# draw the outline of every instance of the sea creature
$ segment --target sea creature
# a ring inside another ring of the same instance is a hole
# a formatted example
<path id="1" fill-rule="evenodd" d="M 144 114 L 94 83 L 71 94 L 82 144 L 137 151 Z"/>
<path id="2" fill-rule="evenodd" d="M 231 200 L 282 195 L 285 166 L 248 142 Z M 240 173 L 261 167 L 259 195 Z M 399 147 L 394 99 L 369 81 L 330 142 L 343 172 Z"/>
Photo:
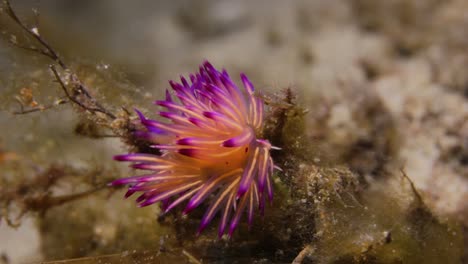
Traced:
<path id="1" fill-rule="evenodd" d="M 158 115 L 170 121 L 164 122 L 147 118 L 140 111 L 136 110 L 144 130 L 136 132 L 136 136 L 151 142 L 153 147 L 159 150 L 160 155 L 144 153 L 133 153 L 115 156 L 114 160 L 132 162 L 131 168 L 148 171 L 148 174 L 114 180 L 111 185 L 129 185 L 126 198 L 137 192 L 141 194 L 136 200 L 141 207 L 161 202 L 163 211 L 167 212 L 182 203 L 187 202 L 182 214 L 187 214 L 203 203 L 208 204 L 197 233 L 204 230 L 219 211 L 220 213 L 219 238 L 227 232 L 231 237 L 246 208 L 249 227 L 252 223 L 256 207 L 263 215 L 266 197 L 271 201 L 273 197 L 272 177 L 275 166 L 269 152 L 274 149 L 268 140 L 256 138 L 261 135 L 264 116 L 264 104 L 262 98 L 256 95 L 253 85 L 244 74 L 240 75 L 244 89 L 240 89 L 233 81 L 226 71 L 218 71 L 206 60 L 197 73 L 189 75 L 190 81 L 181 76 L 180 82 L 169 81 L 173 91 L 166 90 L 166 99 L 154 102 L 167 110 L 160 111 Z"/>

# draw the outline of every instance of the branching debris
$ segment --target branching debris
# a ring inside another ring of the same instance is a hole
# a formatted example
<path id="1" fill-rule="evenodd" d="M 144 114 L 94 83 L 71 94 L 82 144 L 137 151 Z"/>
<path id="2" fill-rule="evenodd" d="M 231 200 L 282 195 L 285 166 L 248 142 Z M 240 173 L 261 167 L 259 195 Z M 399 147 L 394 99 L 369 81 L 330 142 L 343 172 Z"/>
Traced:
<path id="1" fill-rule="evenodd" d="M 63 104 L 70 103 L 76 106 L 80 113 L 86 112 L 81 116 L 94 126 L 112 130 L 113 133 L 101 133 L 99 129 L 90 134 L 88 130 L 76 130 L 77 134 L 93 138 L 116 137 L 121 137 L 124 142 L 130 145 L 134 141 L 132 133 L 133 126 L 128 111 L 122 110 L 116 114 L 98 101 L 78 76 L 64 61 L 40 33 L 37 10 L 33 10 L 35 17 L 34 26 L 29 26 L 20 19 L 8 0 L 3 0 L 2 10 L 25 34 L 28 42 L 35 42 L 35 44 L 22 44 L 14 35 L 9 39 L 10 43 L 16 47 L 36 53 L 48 58 L 53 61 L 49 68 L 64 95 L 48 103 L 40 103 L 35 97 L 31 88 L 23 87 L 14 98 L 19 105 L 19 110 L 13 111 L 14 115 L 21 115 L 48 110 Z M 4 220 L 10 227 L 18 227 L 23 216 L 30 212 L 35 212 L 41 215 L 47 212 L 50 208 L 70 202 L 90 195 L 105 188 L 112 178 L 103 178 L 101 169 L 78 170 L 67 164 L 63 165 L 54 164 L 44 166 L 35 163 L 33 175 L 19 175 L 12 180 L 0 177 L 0 223 Z M 72 177 L 87 186 L 88 190 L 77 192 L 65 195 L 56 195 L 53 190 L 60 184 L 69 184 Z M 23 161 L 13 153 L 0 151 L 0 161 Z M 89 183 L 89 177 L 96 179 L 93 183 Z M 24 162 L 20 166 L 29 167 Z M 116 175 L 108 172 L 104 175 Z M 69 177 L 67 181 L 61 180 Z"/>
<path id="2" fill-rule="evenodd" d="M 56 99 L 53 103 L 45 105 L 37 102 L 34 98 L 33 94 L 32 89 L 28 88 L 23 88 L 20 90 L 20 94 L 15 97 L 16 103 L 17 101 L 20 107 L 20 110 L 12 112 L 14 113 L 12 114 L 18 115 L 27 114 L 40 111 L 44 111 L 55 107 L 56 106 L 68 103 L 68 99 L 64 98 L 60 98 Z"/>
<path id="3" fill-rule="evenodd" d="M 78 77 L 67 65 L 58 54 L 41 35 L 37 23 L 38 12 L 34 11 L 36 18 L 36 24 L 31 27 L 22 22 L 18 17 L 11 5 L 9 0 L 4 0 L 3 3 L 4 9 L 7 15 L 19 26 L 26 32 L 28 36 L 32 38 L 39 43 L 41 47 L 27 46 L 21 44 L 13 37 L 9 42 L 17 47 L 37 53 L 47 57 L 59 65 L 64 74 L 61 74 L 60 74 L 55 65 L 50 65 L 50 68 L 61 87 L 68 100 L 85 110 L 93 114 L 100 113 L 104 114 L 108 118 L 112 120 L 116 119 L 116 115 L 102 105 L 90 94 L 89 90 Z M 23 114 L 51 108 L 54 104 L 52 106 L 48 107 L 28 109 L 26 110 L 17 111 L 18 114 Z M 62 77 L 64 75 L 67 77 Z"/>
<path id="4" fill-rule="evenodd" d="M 99 169 L 93 169 L 88 171 L 75 169 L 68 166 L 60 165 L 53 165 L 44 169 L 37 169 L 37 174 L 33 176 L 31 180 L 27 181 L 21 181 L 18 183 L 10 182 L 3 178 L 0 188 L 0 224 L 3 219 L 10 227 L 17 227 L 21 224 L 21 220 L 24 215 L 35 212 L 42 215 L 47 212 L 50 208 L 57 206 L 86 197 L 105 188 L 109 179 L 101 179 L 96 183 L 96 179 L 104 173 Z M 87 185 L 92 186 L 87 190 L 64 195 L 53 195 L 53 189 L 63 183 L 64 178 L 79 177 L 88 181 Z M 12 212 L 17 212 L 14 216 Z"/>

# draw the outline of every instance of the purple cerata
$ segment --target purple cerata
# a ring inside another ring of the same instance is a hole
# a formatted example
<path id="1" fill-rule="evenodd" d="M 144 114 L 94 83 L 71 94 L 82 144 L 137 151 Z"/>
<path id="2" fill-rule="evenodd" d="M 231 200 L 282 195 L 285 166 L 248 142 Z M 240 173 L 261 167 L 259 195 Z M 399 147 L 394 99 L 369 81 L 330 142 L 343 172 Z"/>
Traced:
<path id="1" fill-rule="evenodd" d="M 126 197 L 136 193 L 141 193 L 136 200 L 141 207 L 161 202 L 163 212 L 167 212 L 180 204 L 185 203 L 183 214 L 187 214 L 203 203 L 208 206 L 199 226 L 198 233 L 204 230 L 218 212 L 220 219 L 218 233 L 220 238 L 227 232 L 231 237 L 244 212 L 246 212 L 249 226 L 252 224 L 254 212 L 257 208 L 263 214 L 266 196 L 271 202 L 273 197 L 272 176 L 275 167 L 270 154 L 271 145 L 268 140 L 256 138 L 261 135 L 264 117 L 264 102 L 254 91 L 254 86 L 244 74 L 239 75 L 244 86 L 240 89 L 233 81 L 225 70 L 219 71 L 205 60 L 198 73 L 189 75 L 190 82 L 182 76 L 179 82 L 169 81 L 172 91 L 166 91 L 166 99 L 154 102 L 167 110 L 158 112 L 167 122 L 146 118 L 141 112 L 137 111 L 141 124 L 146 128 L 136 132 L 136 136 L 141 137 L 152 143 L 152 147 L 158 149 L 161 154 L 136 153 L 114 156 L 115 160 L 132 162 L 131 168 L 147 171 L 146 174 L 115 180 L 110 185 L 129 185 Z"/>

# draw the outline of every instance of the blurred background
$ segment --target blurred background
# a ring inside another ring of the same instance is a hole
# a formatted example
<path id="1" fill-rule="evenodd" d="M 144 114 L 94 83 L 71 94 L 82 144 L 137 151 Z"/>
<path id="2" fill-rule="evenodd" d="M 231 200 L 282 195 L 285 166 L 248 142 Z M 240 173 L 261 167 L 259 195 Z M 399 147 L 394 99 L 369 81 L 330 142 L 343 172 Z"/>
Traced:
<path id="1" fill-rule="evenodd" d="M 464 0 L 301 0 L 289 1 L 179 0 L 167 1 L 81 0 L 10 0 L 22 21 L 30 25 L 35 23 L 33 9 L 39 11 L 38 26 L 41 34 L 90 88 L 95 97 L 109 107 L 139 108 L 147 112 L 155 112 L 152 102 L 161 96 L 168 86 L 167 81 L 195 71 L 204 59 L 236 76 L 241 72 L 246 73 L 259 90 L 267 94 L 276 94 L 289 87 L 298 95 L 298 100 L 308 111 L 307 135 L 312 143 L 320 141 L 330 159 L 344 163 L 366 179 L 378 178 L 380 167 L 403 167 L 431 208 L 440 216 L 453 218 L 463 223 L 466 242 L 468 222 L 468 83 L 468 2 Z M 88 135 L 90 125 L 84 115 L 67 104 L 55 106 L 51 109 L 27 114 L 15 114 L 27 92 L 38 105 L 49 105 L 64 96 L 48 68 L 51 61 L 37 54 L 16 47 L 9 42 L 32 44 L 2 9 L 0 14 L 0 183 L 4 192 L 15 190 L 14 194 L 0 196 L 3 218 L 10 209 L 14 220 L 22 208 L 14 203 L 21 199 L 20 185 L 41 174 L 50 175 L 50 170 L 67 171 L 68 180 L 47 191 L 56 195 L 84 191 L 105 181 L 128 174 L 128 170 L 110 160 L 113 155 L 127 151 L 121 140 L 110 137 L 98 138 Z M 154 222 L 158 208 L 136 209 L 132 202 L 122 202 L 122 191 L 112 196 L 106 191 L 98 191 L 90 197 L 55 207 L 43 215 L 39 212 L 26 213 L 17 229 L 0 222 L 0 263 L 23 263 L 48 259 L 60 259 L 114 253 L 133 248 L 140 249 L 163 241 L 168 231 Z M 109 131 L 96 129 L 98 134 L 105 135 Z"/>

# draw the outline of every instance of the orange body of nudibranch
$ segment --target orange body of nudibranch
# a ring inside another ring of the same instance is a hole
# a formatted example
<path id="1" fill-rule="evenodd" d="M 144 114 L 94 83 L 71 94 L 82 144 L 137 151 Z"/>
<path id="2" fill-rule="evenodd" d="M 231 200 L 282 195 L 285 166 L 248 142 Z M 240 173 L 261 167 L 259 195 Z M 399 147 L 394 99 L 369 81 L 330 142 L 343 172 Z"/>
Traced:
<path id="1" fill-rule="evenodd" d="M 263 212 L 266 195 L 271 201 L 273 193 L 271 178 L 274 166 L 270 154 L 271 144 L 266 140 L 256 138 L 262 129 L 264 114 L 262 99 L 254 95 L 254 87 L 245 75 L 240 74 L 245 90 L 239 89 L 233 82 L 226 71 L 219 72 L 209 63 L 205 61 L 198 74 L 190 76 L 190 83 L 181 76 L 181 84 L 169 81 L 179 102 L 174 101 L 170 92 L 166 91 L 166 99 L 155 103 L 168 110 L 159 112 L 159 115 L 169 120 L 168 123 L 148 119 L 139 112 L 140 119 L 146 130 L 137 132 L 137 136 L 145 138 L 161 151 L 161 155 L 138 153 L 115 156 L 116 160 L 133 162 L 132 168 L 150 171 L 148 174 L 115 180 L 112 185 L 130 184 L 127 196 L 137 192 L 143 193 L 136 199 L 140 206 L 146 206 L 161 201 L 166 212 L 172 209 L 183 202 L 187 202 L 183 213 L 188 213 L 205 201 L 210 195 L 214 195 L 200 225 L 199 232 L 203 230 L 218 212 L 222 212 L 219 230 L 220 237 L 224 234 L 229 221 L 229 236 L 235 230 L 243 213 L 247 209 L 249 225 L 252 221 L 254 210 L 257 206 Z"/>

